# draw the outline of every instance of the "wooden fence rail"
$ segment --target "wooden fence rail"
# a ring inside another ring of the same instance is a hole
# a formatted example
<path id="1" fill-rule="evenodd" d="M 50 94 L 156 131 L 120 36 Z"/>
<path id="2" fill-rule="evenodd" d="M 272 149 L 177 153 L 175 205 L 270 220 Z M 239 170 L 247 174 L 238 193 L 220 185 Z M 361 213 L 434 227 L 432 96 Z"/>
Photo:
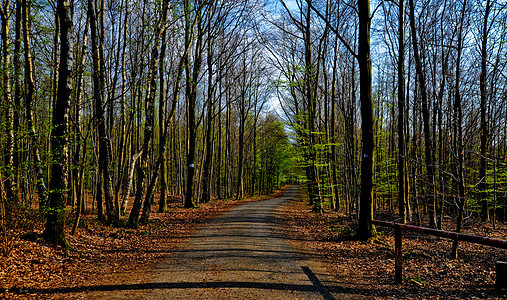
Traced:
<path id="1" fill-rule="evenodd" d="M 402 231 L 408 231 L 445 238 L 455 240 L 484 245 L 497 248 L 507 249 L 507 240 L 494 239 L 490 238 L 453 232 L 422 227 L 378 220 L 373 220 L 373 224 L 377 225 L 390 227 L 395 229 L 395 283 L 402 283 L 402 271 L 403 267 L 402 258 Z M 499 274 L 497 274 L 497 288 L 499 284 L 498 280 Z"/>

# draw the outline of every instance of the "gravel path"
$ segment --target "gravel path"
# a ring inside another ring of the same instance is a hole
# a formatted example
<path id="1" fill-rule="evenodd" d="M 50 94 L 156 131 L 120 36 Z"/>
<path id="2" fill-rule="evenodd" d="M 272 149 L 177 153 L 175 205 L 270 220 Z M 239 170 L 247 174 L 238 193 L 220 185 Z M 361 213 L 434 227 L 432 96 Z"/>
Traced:
<path id="1" fill-rule="evenodd" d="M 256 299 L 345 299 L 355 298 L 338 288 L 339 284 L 331 276 L 327 275 L 321 266 L 317 263 L 306 259 L 291 247 L 276 221 L 279 206 L 297 196 L 297 187 L 292 187 L 281 197 L 242 205 L 208 223 L 199 230 L 171 256 L 151 273 L 142 275 L 133 283 L 128 283 L 92 293 L 86 293 L 84 298 L 111 299 Z"/>
<path id="2" fill-rule="evenodd" d="M 325 290 L 312 269 L 306 264 L 301 255 L 293 250 L 289 245 L 276 222 L 277 208 L 283 203 L 297 196 L 297 188 L 291 187 L 283 197 L 242 205 L 218 218 L 203 228 L 191 239 L 187 245 L 166 263 L 155 270 L 157 274 L 156 281 L 167 285 L 167 289 L 155 289 L 148 298 L 186 299 L 335 299 Z"/>

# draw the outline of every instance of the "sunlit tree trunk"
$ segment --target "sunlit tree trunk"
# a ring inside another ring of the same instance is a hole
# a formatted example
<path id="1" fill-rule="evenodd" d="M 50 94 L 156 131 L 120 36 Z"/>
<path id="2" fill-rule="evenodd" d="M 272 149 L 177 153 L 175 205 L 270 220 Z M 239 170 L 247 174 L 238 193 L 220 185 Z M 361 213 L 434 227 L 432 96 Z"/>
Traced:
<path id="1" fill-rule="evenodd" d="M 215 105 L 213 82 L 213 51 L 214 51 L 211 37 L 208 37 L 207 50 L 207 62 L 208 74 L 207 99 L 206 104 L 207 108 L 206 117 L 206 125 L 205 148 L 205 156 L 203 168 L 203 190 L 201 202 L 206 203 L 211 200 L 212 176 L 213 139 L 214 132 L 213 129 L 214 112 L 214 103 Z M 211 32 L 211 23 L 208 19 L 208 31 Z"/>
<path id="2" fill-rule="evenodd" d="M 47 189 L 45 183 L 41 162 L 35 128 L 34 121 L 33 104 L 35 96 L 35 87 L 33 66 L 31 48 L 31 36 L 29 28 L 29 15 L 28 0 L 22 0 L 23 9 L 22 16 L 23 20 L 22 24 L 24 49 L 24 82 L 26 91 L 25 94 L 26 123 L 30 144 L 30 151 L 33 158 L 33 166 L 36 177 L 36 187 L 38 195 L 40 208 L 47 207 Z"/>
<path id="3" fill-rule="evenodd" d="M 5 114 L 5 118 L 4 122 L 6 139 L 4 151 L 3 156 L 4 154 L 4 189 L 9 202 L 13 201 L 15 186 L 14 174 L 15 170 L 14 161 L 14 112 L 15 108 L 12 102 L 11 79 L 11 52 L 10 29 L 11 7 L 11 0 L 3 1 L 0 7 L 1 29 L 2 53 L 2 96 L 3 104 L 2 110 Z"/>

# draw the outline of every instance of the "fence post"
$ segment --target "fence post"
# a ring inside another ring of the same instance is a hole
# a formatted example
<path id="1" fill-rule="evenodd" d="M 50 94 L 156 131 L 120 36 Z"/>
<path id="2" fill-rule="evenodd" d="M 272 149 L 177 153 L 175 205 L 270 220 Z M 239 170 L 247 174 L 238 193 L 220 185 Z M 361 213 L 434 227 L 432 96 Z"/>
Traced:
<path id="1" fill-rule="evenodd" d="M 395 282 L 398 283 L 402 283 L 402 275 L 403 263 L 402 258 L 403 260 L 402 249 L 402 229 L 400 225 L 395 224 Z"/>
<path id="2" fill-rule="evenodd" d="M 496 289 L 500 290 L 501 289 L 506 289 L 507 287 L 507 262 L 500 261 L 496 261 Z"/>

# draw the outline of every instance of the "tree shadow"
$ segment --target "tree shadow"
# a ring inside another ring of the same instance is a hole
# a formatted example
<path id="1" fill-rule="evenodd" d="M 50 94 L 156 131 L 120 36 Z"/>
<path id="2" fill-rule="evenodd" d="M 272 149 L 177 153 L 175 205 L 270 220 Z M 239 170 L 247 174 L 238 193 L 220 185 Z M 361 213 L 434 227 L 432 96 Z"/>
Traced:
<path id="1" fill-rule="evenodd" d="M 99 292 L 132 291 L 147 290 L 182 289 L 221 289 L 226 288 L 249 289 L 256 289 L 270 291 L 282 291 L 307 292 L 319 294 L 326 300 L 334 300 L 336 299 L 331 292 L 337 292 L 360 295 L 366 290 L 358 289 L 353 289 L 325 286 L 318 278 L 309 267 L 303 266 L 301 268 L 312 284 L 288 284 L 282 283 L 260 282 L 227 281 L 219 282 L 158 282 L 150 283 L 128 284 L 98 285 L 68 287 L 46 288 L 39 289 L 33 288 L 24 288 L 14 287 L 6 291 L 8 292 L 20 295 L 27 294 L 52 295 L 80 293 Z"/>

